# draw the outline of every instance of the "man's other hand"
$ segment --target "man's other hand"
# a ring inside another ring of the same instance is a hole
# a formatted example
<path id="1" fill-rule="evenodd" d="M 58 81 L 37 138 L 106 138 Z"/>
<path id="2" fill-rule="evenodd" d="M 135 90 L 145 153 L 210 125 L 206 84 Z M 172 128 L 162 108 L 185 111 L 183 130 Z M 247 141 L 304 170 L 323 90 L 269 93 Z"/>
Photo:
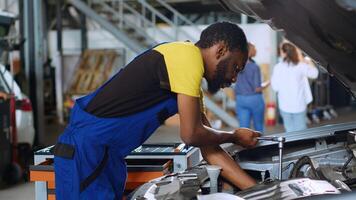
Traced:
<path id="1" fill-rule="evenodd" d="M 257 139 L 261 134 L 260 132 L 252 130 L 253 129 L 243 128 L 239 128 L 234 131 L 235 141 L 234 143 L 238 145 L 240 145 L 246 148 L 252 148 L 256 146 L 258 141 Z"/>

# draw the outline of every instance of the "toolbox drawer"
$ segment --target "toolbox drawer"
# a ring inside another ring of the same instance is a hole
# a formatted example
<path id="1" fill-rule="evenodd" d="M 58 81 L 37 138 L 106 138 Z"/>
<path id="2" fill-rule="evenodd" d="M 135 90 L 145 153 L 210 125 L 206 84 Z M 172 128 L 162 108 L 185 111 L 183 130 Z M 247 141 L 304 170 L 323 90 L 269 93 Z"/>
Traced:
<path id="1" fill-rule="evenodd" d="M 173 161 L 170 159 L 126 159 L 128 172 L 125 189 L 126 191 L 130 191 L 147 182 L 153 179 L 163 176 L 172 172 L 173 165 Z M 55 200 L 55 182 L 54 165 L 54 160 L 51 158 L 37 165 L 30 166 L 30 181 L 37 181 L 46 182 L 47 198 L 49 200 Z"/>
<path id="2" fill-rule="evenodd" d="M 30 180 L 33 181 L 53 181 L 54 183 L 54 172 L 53 159 L 47 159 L 47 160 L 37 165 L 31 165 L 30 168 Z"/>

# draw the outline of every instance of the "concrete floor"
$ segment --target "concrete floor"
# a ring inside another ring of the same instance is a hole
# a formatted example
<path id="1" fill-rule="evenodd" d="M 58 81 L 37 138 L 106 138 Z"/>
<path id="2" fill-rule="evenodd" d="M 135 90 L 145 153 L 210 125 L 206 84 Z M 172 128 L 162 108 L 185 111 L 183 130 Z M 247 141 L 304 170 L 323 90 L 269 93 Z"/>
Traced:
<path id="1" fill-rule="evenodd" d="M 26 182 L 28 183 L 21 183 L 11 187 L 5 189 L 1 189 L 0 192 L 0 199 L 3 200 L 35 200 L 35 184 L 31 182 Z"/>
<path id="2" fill-rule="evenodd" d="M 9 200 L 35 200 L 34 183 L 27 183 L 20 183 L 16 185 L 6 188 L 0 190 L 0 200 L 4 199 Z M 158 143 L 163 141 L 166 142 L 180 142 L 179 133 L 179 127 L 173 126 L 161 126 L 145 143 Z M 328 121 L 323 121 L 319 124 L 312 124 L 307 127 L 313 127 L 333 124 L 352 121 L 356 121 L 356 108 L 344 108 L 337 110 L 339 117 Z M 45 146 L 52 145 L 55 143 L 56 139 L 60 133 L 64 130 L 64 126 L 53 124 L 51 124 L 46 127 L 46 133 L 48 133 L 45 140 L 46 142 Z M 267 125 L 265 134 L 268 135 L 272 133 L 279 133 L 284 131 L 283 126 L 279 124 L 270 128 Z"/>

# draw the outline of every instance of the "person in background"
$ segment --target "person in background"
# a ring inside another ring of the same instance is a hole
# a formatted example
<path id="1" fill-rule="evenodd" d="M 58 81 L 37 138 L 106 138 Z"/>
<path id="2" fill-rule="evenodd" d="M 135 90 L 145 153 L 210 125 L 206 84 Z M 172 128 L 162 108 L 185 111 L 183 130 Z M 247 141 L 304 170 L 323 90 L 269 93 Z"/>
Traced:
<path id="1" fill-rule="evenodd" d="M 307 128 L 306 113 L 307 106 L 313 99 L 308 80 L 308 78 L 315 79 L 318 75 L 318 71 L 316 67 L 310 63 L 308 63 L 298 51 L 296 47 L 290 43 L 286 42 L 281 45 L 280 52 L 282 59 L 274 68 L 272 75 L 271 82 L 272 89 L 277 93 L 278 106 L 281 114 L 286 132 L 299 131 Z"/>
<path id="2" fill-rule="evenodd" d="M 254 128 L 256 131 L 263 132 L 264 128 L 264 115 L 265 105 L 262 93 L 263 89 L 265 89 L 269 84 L 269 80 L 261 84 L 261 75 L 260 68 L 252 58 L 256 55 L 256 48 L 252 43 L 248 43 L 248 53 L 249 58 L 246 65 L 244 70 L 239 74 L 235 85 L 236 105 L 236 113 L 241 127 L 249 128 L 252 120 L 253 122 Z"/>

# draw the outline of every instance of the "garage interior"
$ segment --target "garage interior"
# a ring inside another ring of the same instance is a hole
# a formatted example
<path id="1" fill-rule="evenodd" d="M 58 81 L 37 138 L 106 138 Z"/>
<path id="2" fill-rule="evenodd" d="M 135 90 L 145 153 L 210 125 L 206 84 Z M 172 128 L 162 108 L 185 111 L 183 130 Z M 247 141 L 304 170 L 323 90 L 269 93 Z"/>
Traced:
<path id="1" fill-rule="evenodd" d="M 296 4 L 304 8 L 315 8 L 318 14 L 317 6 L 302 0 L 290 0 L 273 4 L 271 1 L 226 0 L 0 0 L 0 92 L 5 94 L 7 98 L 0 97 L 1 130 L 0 137 L 0 199 L 34 199 L 38 200 L 55 199 L 55 193 L 52 149 L 57 142 L 58 137 L 66 128 L 75 100 L 94 91 L 142 52 L 158 44 L 175 41 L 190 41 L 194 43 L 198 41 L 201 31 L 215 22 L 228 21 L 240 26 L 246 34 L 247 40 L 255 45 L 257 53 L 254 59 L 260 68 L 262 80 L 270 80 L 274 67 L 281 59 L 278 49 L 282 42 L 289 41 L 295 44 L 303 53 L 305 57 L 313 59 L 313 65 L 318 69 L 319 75 L 315 80 L 309 80 L 314 101 L 307 106 L 306 116 L 308 129 L 300 131 L 286 133 L 277 103 L 277 95 L 270 86 L 263 90 L 265 105 L 264 136 L 269 136 L 277 140 L 265 141 L 250 151 L 232 144 L 223 144 L 223 148 L 241 163 L 242 168 L 249 171 L 251 176 L 258 178 L 261 185 L 267 178 L 277 180 L 282 177 L 284 181 L 303 177 L 326 180 L 341 191 L 347 191 L 343 187 L 330 180 L 343 180 L 331 172 L 337 168 L 345 168 L 338 171 L 344 173 L 349 164 L 349 174 L 342 183 L 348 187 L 356 184 L 356 162 L 353 147 L 356 129 L 355 75 L 349 69 L 354 68 L 355 62 L 344 68 L 338 68 L 340 63 L 351 64 L 346 62 L 323 59 L 324 54 L 316 52 L 311 41 L 309 45 L 304 45 L 308 40 L 299 39 L 297 27 L 295 33 L 286 32 L 294 29 L 287 26 L 284 31 L 282 21 L 267 20 L 269 13 L 265 13 L 258 8 L 278 9 Z M 165 121 L 143 145 L 133 151 L 126 159 L 128 166 L 128 178 L 126 183 L 125 198 L 140 199 L 154 179 L 172 174 L 178 174 L 190 169 L 186 174 L 195 173 L 195 166 L 205 164 L 198 147 L 185 145 L 180 136 L 180 117 L 176 114 Z M 203 83 L 206 114 L 213 128 L 230 131 L 240 127 L 235 111 L 236 101 L 233 86 L 222 89 L 214 95 L 209 94 Z M 317 168 L 310 163 L 305 171 L 303 176 L 291 176 L 295 166 L 303 156 L 317 160 L 318 165 L 329 166 L 320 170 L 326 177 L 312 176 L 310 168 Z M 356 41 L 330 35 L 326 38 L 317 34 L 326 40 L 334 41 L 335 46 L 348 53 L 345 57 L 355 61 Z M 331 0 L 319 9 L 338 6 L 345 18 L 356 19 L 356 4 L 350 1 Z M 229 191 L 247 199 L 250 191 L 238 191 L 234 188 L 220 188 L 219 192 Z M 278 159 L 278 138 L 284 138 L 283 161 Z M 199 185 L 198 193 L 202 195 L 211 183 Z M 194 199 L 196 196 L 184 197 L 174 194 L 171 199 Z M 170 199 L 163 194 L 157 194 L 155 199 Z M 278 167 L 283 165 L 284 174 L 279 174 Z M 175 190 L 174 185 L 160 190 Z M 351 193 L 355 192 L 355 187 L 350 187 Z M 344 40 L 349 42 L 349 46 L 343 44 Z M 196 176 L 200 181 L 200 170 Z M 188 185 L 189 189 L 198 187 Z M 272 22 L 279 22 L 275 27 Z M 220 185 L 224 182 L 219 178 Z"/>

